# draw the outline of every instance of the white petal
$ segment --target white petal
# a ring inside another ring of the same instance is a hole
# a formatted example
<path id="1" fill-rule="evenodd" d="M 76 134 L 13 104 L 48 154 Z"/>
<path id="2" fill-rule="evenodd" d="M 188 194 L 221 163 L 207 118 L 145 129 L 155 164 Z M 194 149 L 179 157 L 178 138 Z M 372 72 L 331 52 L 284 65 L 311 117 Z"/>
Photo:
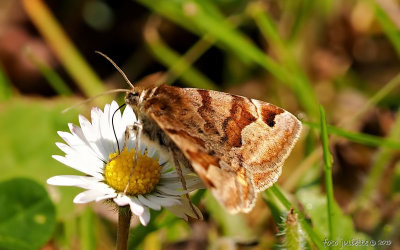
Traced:
<path id="1" fill-rule="evenodd" d="M 102 196 L 96 198 L 96 202 L 104 200 L 113 198 L 117 196 L 117 195 L 115 192 L 113 193 Z"/>
<path id="2" fill-rule="evenodd" d="M 103 114 L 103 112 L 100 108 L 96 107 L 93 107 L 91 110 L 91 116 L 92 124 L 98 123 L 100 119 Z"/>
<path id="3" fill-rule="evenodd" d="M 149 200 L 144 196 L 143 195 L 139 195 L 138 198 L 141 203 L 148 207 L 149 207 L 154 210 L 160 210 L 161 208 L 162 207 L 158 204 L 154 203 Z"/>
<path id="4" fill-rule="evenodd" d="M 186 175 L 185 177 L 186 185 L 187 189 L 192 191 L 193 190 L 197 189 L 201 189 L 205 188 L 204 184 L 198 176 L 190 175 Z"/>
<path id="5" fill-rule="evenodd" d="M 79 119 L 81 127 L 81 128 L 86 139 L 86 140 L 95 154 L 103 160 L 106 160 L 108 156 L 105 152 L 105 150 L 102 144 L 103 142 L 101 135 L 98 132 L 99 128 L 94 128 L 90 122 L 83 116 L 79 114 Z"/>
<path id="6" fill-rule="evenodd" d="M 132 212 L 134 214 L 138 216 L 140 216 L 144 211 L 144 207 L 139 203 L 133 200 L 129 197 L 123 194 L 118 194 L 118 196 L 112 200 L 119 206 L 124 206 L 129 205 Z"/>
<path id="7" fill-rule="evenodd" d="M 99 140 L 96 144 L 98 148 L 102 155 L 102 159 L 103 159 L 107 160 L 110 153 L 111 153 L 108 148 L 107 145 L 107 138 L 103 138 L 101 131 L 101 119 L 104 114 L 103 114 L 102 110 L 96 107 L 93 107 L 91 111 L 91 118 L 92 122 L 93 132 Z"/>
<path id="8" fill-rule="evenodd" d="M 88 190 L 78 194 L 74 199 L 73 202 L 76 203 L 87 203 L 93 201 L 94 201 L 99 197 L 104 195 L 105 194 L 97 190 Z"/>
<path id="9" fill-rule="evenodd" d="M 178 173 L 177 175 L 176 171 L 168 171 L 170 172 L 166 172 L 162 173 L 161 177 L 159 177 L 163 179 L 170 178 L 179 178 Z"/>
<path id="10" fill-rule="evenodd" d="M 90 145 L 86 140 L 86 139 L 83 135 L 83 133 L 80 128 L 72 124 L 70 124 L 70 128 L 72 132 L 72 134 L 65 132 L 59 131 L 58 133 L 68 144 L 71 150 L 66 154 L 68 154 L 71 152 L 75 151 L 76 154 L 80 156 L 84 155 L 86 160 L 89 157 L 93 158 L 97 160 L 101 160 L 101 158 L 103 158 L 93 151 Z"/>
<path id="11" fill-rule="evenodd" d="M 129 125 L 132 125 L 136 120 L 137 122 L 136 116 L 131 107 L 128 105 L 125 109 L 122 116 L 122 120 L 125 127 Z"/>
<path id="12" fill-rule="evenodd" d="M 68 175 L 63 175 L 61 176 L 56 176 L 52 177 L 47 180 L 47 183 L 51 185 L 64 186 L 74 186 L 89 189 L 95 185 L 93 184 L 99 181 L 97 178 L 93 177 L 82 176 Z"/>
<path id="13" fill-rule="evenodd" d="M 71 133 L 60 131 L 58 131 L 58 135 L 72 148 L 85 148 L 90 149 L 90 146 L 86 140 L 86 139 L 82 134 L 83 138 L 80 137 L 79 133 L 83 133 L 84 132 L 79 132 L 80 128 L 72 124 L 71 123 L 71 128 L 76 128 L 78 132 L 76 133 Z"/>
<path id="14" fill-rule="evenodd" d="M 129 204 L 132 212 L 133 213 L 138 216 L 141 216 L 145 210 L 146 207 L 143 206 L 139 200 L 135 197 L 131 197 L 130 200 Z"/>
<path id="15" fill-rule="evenodd" d="M 69 146 L 74 147 L 84 146 L 88 146 L 87 142 L 86 142 L 82 140 L 78 137 L 73 135 L 73 134 L 67 132 L 59 131 L 57 133 Z"/>
<path id="16" fill-rule="evenodd" d="M 169 182 L 164 180 L 159 182 L 158 186 L 162 186 L 170 189 L 177 190 L 183 190 L 183 185 L 179 179 L 176 181 L 169 181 Z M 188 185 L 187 182 L 186 185 Z"/>
<path id="17" fill-rule="evenodd" d="M 117 146 L 116 148 L 116 143 L 111 124 L 110 119 L 109 113 L 110 111 L 110 105 L 106 104 L 104 109 L 104 113 L 101 115 L 100 124 L 100 130 L 101 136 L 103 139 L 103 146 L 108 153 L 112 153 L 116 152 Z"/>
<path id="18" fill-rule="evenodd" d="M 71 123 L 69 123 L 68 126 L 70 130 L 72 135 L 73 135 L 79 139 L 81 143 L 85 144 L 85 145 L 89 146 L 89 145 L 83 132 L 81 128 L 80 127 L 75 125 Z M 77 142 L 79 142 L 78 140 Z"/>
<path id="19" fill-rule="evenodd" d="M 203 219 L 203 216 L 200 210 L 194 204 L 190 205 L 191 204 L 189 200 L 185 198 L 183 198 L 181 199 L 182 203 L 182 206 L 184 210 L 185 214 L 186 214 L 194 218 L 197 218 L 197 214 L 200 218 L 198 219 Z M 194 209 L 196 212 L 196 214 L 193 210 Z M 192 210 L 192 205 L 193 207 L 193 209 Z"/>
<path id="20" fill-rule="evenodd" d="M 94 136 L 94 138 L 97 138 L 94 142 L 98 149 L 98 151 L 101 155 L 103 160 L 104 159 L 108 159 L 109 152 L 107 148 L 104 144 L 104 140 L 107 140 L 107 138 L 103 138 L 101 131 L 101 125 L 100 127 L 101 121 L 101 117 L 103 116 L 103 112 L 98 108 L 94 106 L 91 110 L 92 129 L 92 133 Z"/>
<path id="21" fill-rule="evenodd" d="M 114 126 L 115 132 L 118 139 L 119 145 L 121 148 L 124 144 L 125 136 L 125 131 L 126 127 L 124 123 L 122 122 L 121 113 L 119 109 L 118 111 L 116 110 L 120 107 L 119 106 L 115 101 L 112 101 L 110 108 L 109 119 L 110 125 L 112 130 L 112 126 Z"/>
<path id="22" fill-rule="evenodd" d="M 73 159 L 67 156 L 65 157 L 60 156 L 56 155 L 51 156 L 58 161 L 64 164 L 81 172 L 92 176 L 95 177 L 100 180 L 104 179 L 103 175 L 102 174 L 98 172 L 99 168 L 96 164 L 92 164 L 88 165 L 84 162 L 79 161 L 79 159 Z"/>
<path id="23" fill-rule="evenodd" d="M 187 216 L 185 215 L 188 215 L 194 218 L 197 218 L 197 214 L 199 217 L 199 219 L 203 219 L 203 216 L 200 210 L 193 204 L 193 208 L 191 207 L 189 202 L 187 199 L 183 198 L 181 198 L 181 203 L 183 204 L 179 206 L 175 206 L 167 207 L 165 208 L 177 216 L 187 220 Z M 192 210 L 194 209 L 196 211 L 196 215 L 195 212 Z"/>
<path id="24" fill-rule="evenodd" d="M 160 150 L 158 151 L 159 153 L 159 163 L 162 164 L 166 162 L 169 162 L 170 159 L 170 156 L 168 155 L 169 154 L 164 152 Z M 169 164 L 168 167 L 172 168 L 172 165 L 171 167 L 170 163 L 167 164 Z"/>
<path id="25" fill-rule="evenodd" d="M 162 185 L 158 185 L 156 188 L 156 190 L 158 190 L 166 194 L 173 195 L 180 195 L 188 193 L 188 191 L 186 190 L 178 190 L 169 188 Z"/>
<path id="26" fill-rule="evenodd" d="M 150 212 L 148 208 L 146 207 L 144 210 L 144 212 L 139 217 L 141 224 L 145 226 L 147 225 L 150 219 Z"/>
<path id="27" fill-rule="evenodd" d="M 130 199 L 125 195 L 118 194 L 117 197 L 116 197 L 113 199 L 115 203 L 119 206 L 124 206 L 129 205 Z"/>
<path id="28" fill-rule="evenodd" d="M 159 205 L 163 207 L 173 206 L 175 205 L 179 205 L 181 204 L 180 197 L 176 196 L 164 196 L 161 194 L 155 195 L 157 194 L 153 194 L 151 195 L 147 195 L 146 198 L 151 202 Z"/>
<path id="29" fill-rule="evenodd" d="M 127 126 L 131 126 L 133 124 L 137 121 L 136 116 L 131 107 L 128 105 L 125 109 L 122 116 L 122 127 L 121 129 L 123 130 L 124 134 L 127 127 Z M 126 145 L 129 150 L 135 147 L 135 143 L 136 137 L 132 134 L 130 134 L 128 141 L 127 140 Z M 125 135 L 123 135 L 123 143 L 125 143 Z"/>
<path id="30" fill-rule="evenodd" d="M 202 181 L 200 179 L 198 182 L 194 183 L 191 185 L 187 186 L 187 188 L 190 192 L 198 189 L 205 189 L 206 187 Z"/>
<path id="31" fill-rule="evenodd" d="M 184 212 L 182 208 L 183 207 L 177 206 L 169 206 L 171 207 L 166 207 L 166 209 L 178 217 L 182 218 L 187 221 L 188 219 L 188 218 Z"/>
<path id="32" fill-rule="evenodd" d="M 60 149 L 61 150 L 66 153 L 66 154 L 65 158 L 72 159 L 72 161 L 78 163 L 77 166 L 82 165 L 82 163 L 86 166 L 88 166 L 91 171 L 98 172 L 103 172 L 104 164 L 104 162 L 100 159 L 90 152 L 88 151 L 88 147 L 77 148 L 73 148 L 65 144 L 61 143 L 56 143 L 56 144 Z"/>
<path id="33" fill-rule="evenodd" d="M 66 144 L 58 142 L 54 143 L 56 144 L 56 146 L 66 154 L 70 153 L 72 150 L 72 148 Z"/>

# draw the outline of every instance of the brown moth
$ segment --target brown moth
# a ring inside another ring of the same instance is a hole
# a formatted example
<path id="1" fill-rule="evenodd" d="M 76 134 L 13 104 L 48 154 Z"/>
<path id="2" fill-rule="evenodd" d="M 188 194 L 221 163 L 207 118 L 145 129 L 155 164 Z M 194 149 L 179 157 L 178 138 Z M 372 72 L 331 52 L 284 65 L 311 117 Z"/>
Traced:
<path id="1" fill-rule="evenodd" d="M 281 174 L 283 164 L 298 138 L 302 127 L 300 121 L 294 116 L 283 109 L 268 103 L 244 97 L 216 91 L 188 88 L 182 88 L 165 85 L 149 88 L 134 87 L 126 94 L 125 102 L 135 111 L 142 126 L 141 137 L 146 141 L 155 143 L 172 154 L 175 163 L 194 170 L 217 199 L 230 213 L 249 212 L 254 206 L 257 193 L 262 191 L 273 185 Z"/>

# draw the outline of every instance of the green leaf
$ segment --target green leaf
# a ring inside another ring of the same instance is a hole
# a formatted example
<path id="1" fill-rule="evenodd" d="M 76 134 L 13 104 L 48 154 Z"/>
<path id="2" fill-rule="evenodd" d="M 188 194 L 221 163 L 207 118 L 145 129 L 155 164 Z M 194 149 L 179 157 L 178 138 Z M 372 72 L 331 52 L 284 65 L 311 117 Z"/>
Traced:
<path id="1" fill-rule="evenodd" d="M 310 215 L 312 222 L 313 226 L 324 235 L 327 236 L 329 235 L 328 225 L 327 202 L 327 198 L 320 192 L 319 187 L 314 186 L 312 187 L 299 190 L 296 195 L 301 202 L 304 206 L 306 214 Z M 335 228 L 340 228 L 336 234 L 336 238 L 332 240 L 337 240 L 341 239 L 348 240 L 354 238 L 355 233 L 353 224 L 351 218 L 342 214 L 343 213 L 335 201 L 332 205 L 331 212 L 334 218 L 333 223 Z"/>
<path id="2" fill-rule="evenodd" d="M 74 109 L 64 114 L 60 111 L 77 102 L 77 99 L 54 99 L 50 102 L 44 99 L 12 98 L 6 102 L 0 104 L 0 158 L 3 162 L 0 166 L 0 181 L 22 176 L 30 178 L 44 184 L 48 178 L 55 175 L 76 174 L 81 175 L 81 173 L 60 163 L 52 158 L 51 155 L 65 155 L 62 151 L 58 149 L 54 142 L 64 141 L 58 136 L 57 131 L 68 131 L 68 122 L 78 124 L 78 110 Z M 74 206 L 72 200 L 80 189 L 73 187 L 67 188 L 55 187 L 51 187 L 59 198 L 57 201 L 58 214 L 62 219 L 70 218 L 74 213 Z"/>
<path id="3" fill-rule="evenodd" d="M 17 178 L 6 181 L 0 183 L 0 249 L 38 249 L 46 243 L 50 238 L 55 228 L 56 221 L 55 208 L 46 191 L 42 186 L 32 180 L 24 178 Z"/>

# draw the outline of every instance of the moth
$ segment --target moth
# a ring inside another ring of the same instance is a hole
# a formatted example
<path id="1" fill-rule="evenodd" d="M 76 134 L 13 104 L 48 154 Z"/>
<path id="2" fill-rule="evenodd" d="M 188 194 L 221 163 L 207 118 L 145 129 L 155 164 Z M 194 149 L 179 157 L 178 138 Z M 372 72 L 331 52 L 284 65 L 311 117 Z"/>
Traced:
<path id="1" fill-rule="evenodd" d="M 176 164 L 181 164 L 185 167 L 194 170 L 220 203 L 231 213 L 248 212 L 254 207 L 257 193 L 262 191 L 273 185 L 281 174 L 283 164 L 298 139 L 302 127 L 301 123 L 295 116 L 281 108 L 271 104 L 257 100 L 217 91 L 189 88 L 182 88 L 165 85 L 148 88 L 134 87 L 126 95 L 125 102 L 132 107 L 141 123 L 141 138 L 149 143 L 154 143 L 171 153 Z"/>
<path id="2" fill-rule="evenodd" d="M 100 52 L 95 52 L 106 58 L 121 74 L 127 83 L 131 86 L 132 90 L 114 90 L 118 92 L 127 92 L 124 102 L 132 107 L 140 123 L 132 126 L 139 136 L 148 144 L 155 143 L 157 147 L 171 153 L 178 173 L 182 177 L 180 164 L 189 169 L 194 170 L 214 196 L 230 213 L 247 212 L 251 211 L 255 204 L 256 194 L 272 186 L 277 180 L 281 173 L 283 164 L 299 137 L 302 127 L 301 122 L 292 114 L 272 104 L 249 98 L 216 91 L 192 88 L 182 88 L 166 85 L 147 87 L 134 86 L 119 67 L 107 56 Z M 185 189 L 184 178 L 182 184 Z"/>

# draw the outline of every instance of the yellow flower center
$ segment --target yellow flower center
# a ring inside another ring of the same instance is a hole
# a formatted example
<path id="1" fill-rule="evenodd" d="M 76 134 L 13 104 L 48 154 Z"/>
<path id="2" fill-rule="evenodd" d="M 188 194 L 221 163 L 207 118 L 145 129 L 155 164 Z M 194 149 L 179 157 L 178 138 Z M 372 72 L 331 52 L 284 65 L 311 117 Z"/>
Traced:
<path id="1" fill-rule="evenodd" d="M 104 173 L 107 184 L 119 192 L 123 192 L 127 185 L 132 168 L 134 167 L 132 176 L 129 183 L 129 186 L 126 192 L 129 195 L 149 194 L 155 187 L 159 181 L 161 173 L 161 167 L 158 163 L 158 159 L 154 159 L 147 156 L 147 151 L 144 155 L 139 154 L 138 157 L 136 166 L 134 168 L 135 151 L 132 148 L 129 152 L 126 147 L 118 156 L 118 151 L 109 155 L 109 159 L 112 159 L 105 167 Z"/>

